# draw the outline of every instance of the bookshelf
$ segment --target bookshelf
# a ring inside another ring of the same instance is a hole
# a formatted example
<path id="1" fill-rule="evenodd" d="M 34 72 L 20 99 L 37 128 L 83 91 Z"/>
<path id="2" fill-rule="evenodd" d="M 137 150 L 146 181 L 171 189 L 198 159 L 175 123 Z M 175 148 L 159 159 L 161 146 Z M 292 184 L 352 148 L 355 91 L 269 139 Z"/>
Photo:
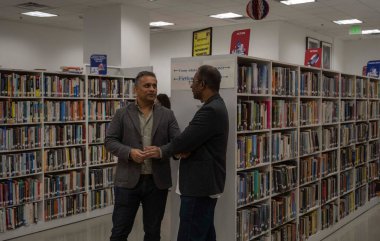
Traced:
<path id="1" fill-rule="evenodd" d="M 227 156 L 227 179 L 224 193 L 218 201 L 215 216 L 216 231 L 220 240 L 225 241 L 236 240 L 240 241 L 321 240 L 379 202 L 374 192 L 374 183 L 380 176 L 379 130 L 380 110 L 379 79 L 341 73 L 337 71 L 315 68 L 244 56 L 224 55 L 215 56 L 172 59 L 172 94 L 173 108 L 181 127 L 191 119 L 194 113 L 199 107 L 199 102 L 194 100 L 189 86 L 181 85 L 180 80 L 192 78 L 198 66 L 208 64 L 216 66 L 222 74 L 221 94 L 226 103 L 230 117 L 230 129 Z M 178 198 L 174 197 L 172 203 L 173 210 L 180 205 Z M 174 220 L 171 228 L 176 231 L 176 225 Z M 176 239 L 176 233 L 172 233 L 172 239 Z M 176 220 L 176 211 L 171 219 Z"/>
<path id="2" fill-rule="evenodd" d="M 22 70 L 0 69 L 0 193 L 0 240 L 7 239 L 63 225 L 112 212 L 113 198 L 113 174 L 118 159 L 106 152 L 103 144 L 106 129 L 116 110 L 124 105 L 126 101 L 134 101 L 134 81 L 133 77 L 117 76 L 83 75 L 58 72 L 41 72 Z"/>

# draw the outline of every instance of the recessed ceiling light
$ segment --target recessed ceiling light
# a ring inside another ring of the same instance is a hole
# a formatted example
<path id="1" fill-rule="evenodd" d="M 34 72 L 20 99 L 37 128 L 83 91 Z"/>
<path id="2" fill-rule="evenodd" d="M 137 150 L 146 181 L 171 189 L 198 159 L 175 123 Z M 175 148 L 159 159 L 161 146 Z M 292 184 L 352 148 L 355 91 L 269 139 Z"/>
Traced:
<path id="1" fill-rule="evenodd" d="M 226 13 L 223 13 L 214 15 L 210 15 L 209 17 L 221 19 L 226 19 L 237 18 L 244 17 L 241 15 L 230 12 Z"/>
<path id="2" fill-rule="evenodd" d="M 332 21 L 335 23 L 340 25 L 347 24 L 358 24 L 363 22 L 357 19 L 348 19 L 346 20 L 342 20 Z"/>
<path id="3" fill-rule="evenodd" d="M 380 30 L 378 29 L 373 29 L 371 30 L 362 30 L 362 34 L 379 34 L 380 32 Z"/>
<path id="4" fill-rule="evenodd" d="M 59 15 L 44 12 L 36 11 L 32 11 L 30 12 L 26 12 L 21 14 L 35 17 L 56 17 Z"/>
<path id="5" fill-rule="evenodd" d="M 148 25 L 156 27 L 167 26 L 174 25 L 174 23 L 171 23 L 162 21 L 159 21 L 155 22 L 150 22 L 150 24 Z"/>
<path id="6" fill-rule="evenodd" d="M 287 5 L 292 5 L 299 4 L 308 3 L 315 2 L 315 0 L 285 0 L 280 2 Z"/>

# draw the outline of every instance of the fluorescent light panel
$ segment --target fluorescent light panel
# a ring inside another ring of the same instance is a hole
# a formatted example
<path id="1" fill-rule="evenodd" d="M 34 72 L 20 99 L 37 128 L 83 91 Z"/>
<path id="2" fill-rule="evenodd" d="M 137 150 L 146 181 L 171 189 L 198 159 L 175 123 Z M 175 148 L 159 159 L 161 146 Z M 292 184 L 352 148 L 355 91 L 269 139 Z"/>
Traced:
<path id="1" fill-rule="evenodd" d="M 345 20 L 341 20 L 333 21 L 335 23 L 340 25 L 347 24 L 357 24 L 362 23 L 362 21 L 357 19 L 349 19 Z"/>
<path id="2" fill-rule="evenodd" d="M 315 0 L 287 0 L 285 1 L 281 1 L 281 3 L 288 5 L 293 5 L 297 4 L 310 3 L 315 2 Z"/>
<path id="3" fill-rule="evenodd" d="M 378 29 L 374 29 L 370 30 L 362 30 L 362 34 L 380 34 L 380 30 Z"/>
<path id="4" fill-rule="evenodd" d="M 30 12 L 26 12 L 21 14 L 35 17 L 55 17 L 59 15 L 44 12 L 36 11 L 32 11 Z"/>
<path id="5" fill-rule="evenodd" d="M 210 15 L 209 17 L 221 19 L 225 19 L 238 18 L 243 16 L 235 13 L 229 12 L 227 13 L 223 13 L 214 15 Z"/>
<path id="6" fill-rule="evenodd" d="M 156 27 L 167 26 L 174 25 L 174 23 L 171 23 L 162 21 L 159 21 L 155 22 L 150 22 L 150 24 L 148 25 Z"/>

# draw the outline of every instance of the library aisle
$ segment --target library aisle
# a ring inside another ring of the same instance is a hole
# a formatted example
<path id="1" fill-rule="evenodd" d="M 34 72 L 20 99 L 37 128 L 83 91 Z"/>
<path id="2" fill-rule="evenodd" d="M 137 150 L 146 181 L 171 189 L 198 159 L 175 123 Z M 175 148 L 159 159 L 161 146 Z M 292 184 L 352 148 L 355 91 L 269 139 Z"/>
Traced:
<path id="1" fill-rule="evenodd" d="M 104 241 L 109 239 L 110 231 L 112 227 L 110 214 L 76 223 L 45 231 L 9 240 L 10 241 L 27 241 L 31 240 L 50 241 Z M 369 210 L 325 239 L 322 241 L 372 241 L 377 240 L 380 235 L 380 229 L 377 227 L 380 222 L 380 203 L 378 205 Z M 142 239 L 135 239 L 131 238 L 130 241 L 136 241 Z M 167 241 L 169 240 L 162 239 L 162 241 Z"/>

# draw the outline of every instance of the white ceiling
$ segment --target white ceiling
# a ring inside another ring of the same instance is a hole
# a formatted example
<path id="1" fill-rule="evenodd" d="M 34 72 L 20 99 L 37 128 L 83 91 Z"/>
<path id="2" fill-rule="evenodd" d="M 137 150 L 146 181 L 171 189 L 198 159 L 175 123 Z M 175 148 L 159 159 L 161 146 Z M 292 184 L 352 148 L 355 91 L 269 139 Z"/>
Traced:
<path id="1" fill-rule="evenodd" d="M 11 20 L 21 22 L 38 24 L 79 30 L 83 28 L 83 15 L 85 11 L 91 8 L 113 4 L 128 4 L 142 7 L 149 10 L 149 17 L 151 21 L 163 21 L 174 22 L 176 25 L 167 27 L 167 31 L 193 29 L 220 26 L 243 23 L 256 22 L 249 18 L 238 20 L 219 20 L 208 17 L 208 15 L 231 11 L 237 13 L 247 16 L 245 9 L 249 0 L 159 0 L 152 2 L 145 0 L 0 0 L 0 19 Z M 314 3 L 304 4 L 289 6 L 279 3 L 279 0 L 268 0 L 270 8 L 268 16 L 264 20 L 259 21 L 282 21 L 297 25 L 328 36 L 344 39 L 355 39 L 363 36 L 351 36 L 348 34 L 349 26 L 340 26 L 332 22 L 333 20 L 357 18 L 363 21 L 362 29 L 371 29 L 376 28 L 380 29 L 380 0 L 318 0 Z M 25 10 L 15 6 L 27 2 L 33 2 L 49 6 L 45 11 L 59 15 L 59 17 L 53 18 L 38 18 L 21 15 Z M 380 35 L 376 35 L 375 37 L 379 38 Z"/>

